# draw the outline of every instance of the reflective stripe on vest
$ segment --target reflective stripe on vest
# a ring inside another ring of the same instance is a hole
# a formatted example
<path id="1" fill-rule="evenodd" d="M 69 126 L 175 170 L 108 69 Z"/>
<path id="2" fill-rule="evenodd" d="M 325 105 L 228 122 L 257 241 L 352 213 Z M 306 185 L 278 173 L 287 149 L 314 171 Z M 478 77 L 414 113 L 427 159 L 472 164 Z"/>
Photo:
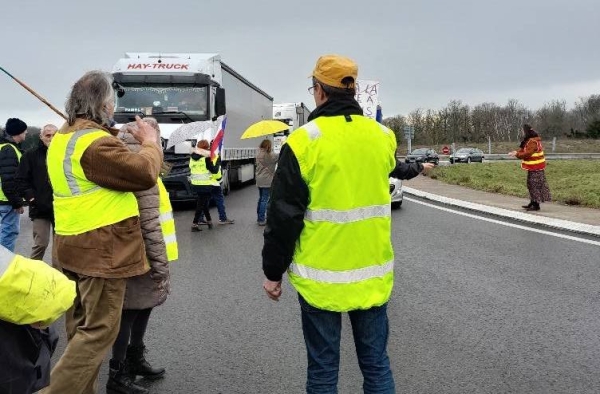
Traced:
<path id="1" fill-rule="evenodd" d="M 293 262 L 290 266 L 290 271 L 300 277 L 312 280 L 317 282 L 334 283 L 352 283 L 364 281 L 375 278 L 382 277 L 389 273 L 393 272 L 394 266 L 394 262 L 393 260 L 383 265 L 371 266 L 359 269 L 342 271 L 337 271 L 319 270 Z"/>
<path id="2" fill-rule="evenodd" d="M 535 141 L 537 146 L 536 151 L 529 157 L 521 161 L 521 168 L 528 171 L 537 171 L 545 169 L 546 163 L 543 149 L 541 141 L 537 140 L 539 141 Z"/>
<path id="3" fill-rule="evenodd" d="M 207 168 L 205 158 L 203 156 L 198 160 L 193 160 L 191 157 L 189 163 L 190 173 L 189 180 L 192 185 L 200 185 L 204 186 L 213 185 L 218 185 L 218 182 L 211 178 L 213 174 Z"/>
<path id="4" fill-rule="evenodd" d="M 15 255 L 11 251 L 4 247 L 0 246 L 0 278 L 4 274 Z"/>
<path id="5" fill-rule="evenodd" d="M 15 152 L 17 156 L 17 162 L 20 162 L 22 155 L 18 148 L 14 145 L 11 143 L 2 143 L 4 144 L 0 144 L 0 151 L 5 146 L 9 145 L 8 146 L 12 147 Z M 1 184 L 2 186 L 1 179 L 0 177 L 0 201 L 8 201 L 8 199 L 5 195 L 2 189 Z"/>
<path id="6" fill-rule="evenodd" d="M 175 221 L 173 216 L 172 207 L 170 203 L 168 193 L 161 179 L 159 177 L 157 184 L 159 191 L 159 212 L 160 214 L 159 218 L 164 241 L 166 247 L 167 261 L 173 261 L 178 259 L 178 246 L 176 236 Z"/>
<path id="7" fill-rule="evenodd" d="M 286 141 L 297 159 L 302 177 L 310 191 L 309 204 L 305 213 L 304 227 L 296 244 L 293 261 L 288 271 L 290 282 L 308 303 L 320 309 L 342 312 L 352 310 L 365 309 L 384 304 L 390 297 L 393 285 L 393 251 L 391 243 L 391 214 L 389 188 L 389 174 L 396 165 L 395 153 L 396 145 L 395 136 L 391 130 L 366 117 L 353 115 L 348 123 L 344 116 L 321 117 L 294 131 Z M 356 167 L 357 158 L 367 158 L 369 165 Z"/>
<path id="8" fill-rule="evenodd" d="M 110 137 L 107 132 L 96 129 L 87 129 L 69 133 L 57 133 L 53 139 L 48 150 L 47 162 L 49 175 L 53 190 L 54 198 L 53 202 L 56 222 L 55 232 L 60 235 L 75 235 L 120 222 L 131 217 L 139 216 L 137 201 L 133 193 L 116 191 L 104 188 L 87 179 L 80 162 L 84 153 L 91 144 L 99 138 Z"/>

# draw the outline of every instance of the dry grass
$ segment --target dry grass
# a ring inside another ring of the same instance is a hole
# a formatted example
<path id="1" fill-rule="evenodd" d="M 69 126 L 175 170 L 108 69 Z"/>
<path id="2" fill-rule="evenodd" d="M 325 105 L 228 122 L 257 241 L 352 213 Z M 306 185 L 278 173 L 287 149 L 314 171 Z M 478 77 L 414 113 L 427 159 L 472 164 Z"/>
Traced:
<path id="1" fill-rule="evenodd" d="M 527 198 L 528 194 L 526 186 L 526 172 L 521 169 L 518 160 L 508 162 L 496 162 L 490 163 L 436 167 L 430 177 L 447 183 L 459 185 L 485 191 Z M 570 205 L 576 205 L 600 209 L 600 160 L 551 160 L 547 162 L 546 175 L 554 202 L 555 201 Z"/>

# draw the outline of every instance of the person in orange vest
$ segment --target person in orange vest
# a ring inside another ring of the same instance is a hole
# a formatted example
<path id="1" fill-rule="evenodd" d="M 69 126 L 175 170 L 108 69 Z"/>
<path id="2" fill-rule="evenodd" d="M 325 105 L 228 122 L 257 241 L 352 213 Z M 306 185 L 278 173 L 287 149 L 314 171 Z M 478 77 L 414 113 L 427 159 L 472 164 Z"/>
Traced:
<path id="1" fill-rule="evenodd" d="M 522 169 L 527 170 L 527 186 L 530 196 L 530 203 L 522 207 L 529 211 L 539 211 L 541 202 L 551 201 L 551 194 L 546 180 L 545 173 L 546 162 L 540 136 L 529 124 L 523 124 L 524 139 L 521 142 L 519 150 L 515 151 L 509 152 L 510 156 L 516 157 L 522 160 L 521 165 Z"/>

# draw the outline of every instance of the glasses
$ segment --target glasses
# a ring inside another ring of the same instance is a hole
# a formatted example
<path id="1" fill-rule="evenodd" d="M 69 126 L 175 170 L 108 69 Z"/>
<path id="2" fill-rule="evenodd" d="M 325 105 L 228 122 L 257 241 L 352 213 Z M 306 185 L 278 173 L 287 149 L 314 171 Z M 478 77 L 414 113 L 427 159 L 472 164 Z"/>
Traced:
<path id="1" fill-rule="evenodd" d="M 314 85 L 308 88 L 308 92 L 310 95 L 314 95 L 314 91 L 317 85 L 317 84 Z"/>

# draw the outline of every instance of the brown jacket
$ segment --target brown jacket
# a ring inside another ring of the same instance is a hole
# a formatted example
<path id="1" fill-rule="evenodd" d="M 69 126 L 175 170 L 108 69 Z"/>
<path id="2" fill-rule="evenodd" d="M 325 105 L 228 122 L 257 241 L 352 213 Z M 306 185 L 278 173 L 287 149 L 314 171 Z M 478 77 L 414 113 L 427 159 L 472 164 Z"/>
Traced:
<path id="1" fill-rule="evenodd" d="M 147 190 L 135 192 L 139 207 L 141 228 L 147 258 L 150 265 L 150 271 L 142 275 L 128 278 L 123 309 L 133 309 L 138 310 L 152 308 L 161 304 L 165 301 L 170 290 L 169 269 L 165 243 L 160 222 L 160 200 L 158 187 L 156 185 Z M 120 133 L 118 136 L 132 152 L 138 152 L 142 149 L 138 141 L 129 133 Z"/>
<path id="2" fill-rule="evenodd" d="M 62 268 L 85 276 L 108 278 L 127 278 L 145 273 L 149 269 L 145 253 L 139 217 L 135 216 L 112 225 L 106 226 L 77 235 L 69 236 L 55 235 L 53 254 Z M 134 192 L 148 189 L 156 184 L 162 160 L 162 151 L 156 143 L 144 143 L 139 153 L 131 152 L 114 134 L 92 122 L 80 119 L 72 126 L 65 124 L 58 133 L 69 133 L 86 129 L 102 129 L 113 136 L 106 138 L 101 138 L 93 142 L 86 150 L 81 159 L 81 165 L 88 180 L 102 187 L 113 190 Z"/>
<path id="3" fill-rule="evenodd" d="M 276 166 L 278 161 L 278 154 L 265 152 L 267 151 L 263 149 L 259 149 L 256 159 L 256 186 L 260 188 L 270 188 L 272 183 L 275 171 Z"/>
<path id="4" fill-rule="evenodd" d="M 520 159 L 526 159 L 530 158 L 532 154 L 536 153 L 538 150 L 538 142 L 542 140 L 541 139 L 540 137 L 531 137 L 526 143 L 524 147 L 519 149 L 516 154 L 516 157 Z"/>

